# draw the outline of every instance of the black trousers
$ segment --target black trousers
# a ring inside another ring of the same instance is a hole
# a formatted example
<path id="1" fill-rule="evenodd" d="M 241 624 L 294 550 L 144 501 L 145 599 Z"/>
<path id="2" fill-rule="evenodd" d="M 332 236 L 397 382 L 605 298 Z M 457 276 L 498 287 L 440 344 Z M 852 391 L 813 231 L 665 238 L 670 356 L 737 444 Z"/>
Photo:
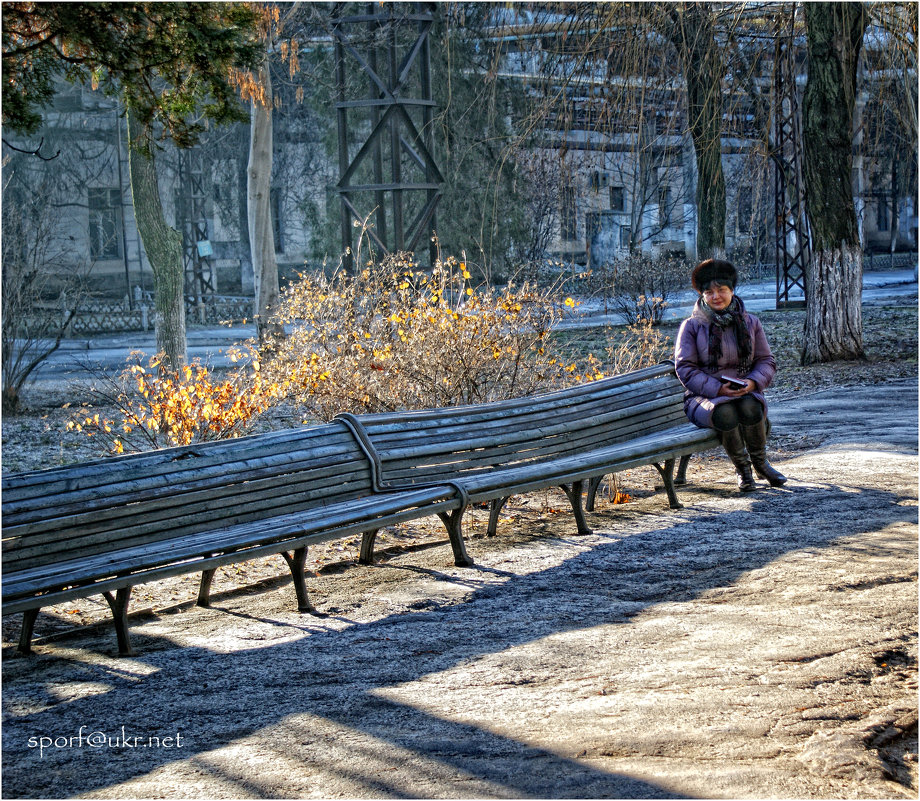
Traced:
<path id="1" fill-rule="evenodd" d="M 713 426 L 716 430 L 725 432 L 730 431 L 741 425 L 754 425 L 764 419 L 763 407 L 756 398 L 749 396 L 744 396 L 717 405 L 713 413 L 711 420 Z"/>

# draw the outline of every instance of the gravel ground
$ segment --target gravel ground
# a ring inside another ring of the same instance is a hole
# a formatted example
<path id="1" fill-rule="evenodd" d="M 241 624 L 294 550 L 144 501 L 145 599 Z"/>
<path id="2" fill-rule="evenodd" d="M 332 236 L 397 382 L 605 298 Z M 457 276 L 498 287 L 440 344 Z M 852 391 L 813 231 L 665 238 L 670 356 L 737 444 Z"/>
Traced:
<path id="1" fill-rule="evenodd" d="M 193 608 L 194 577 L 138 587 L 132 630 L 139 657 L 120 660 L 103 601 L 89 600 L 48 609 L 38 618 L 36 656 L 18 658 L 11 648 L 18 616 L 3 627 L 3 797 L 352 798 L 650 797 L 917 798 L 917 390 L 915 329 L 911 359 L 888 358 L 838 369 L 846 388 L 814 392 L 823 376 L 804 372 L 775 394 L 773 459 L 792 479 L 786 487 L 739 495 L 726 460 L 715 451 L 692 461 L 682 510 L 668 511 L 651 469 L 620 474 L 620 486 L 634 498 L 625 506 L 602 501 L 589 519 L 596 533 L 578 537 L 562 496 L 548 492 L 512 500 L 495 538 L 483 538 L 485 511 L 476 509 L 466 530 L 474 568 L 453 568 L 446 539 L 434 523 L 388 532 L 378 566 L 356 565 L 356 542 L 336 543 L 314 553 L 307 585 L 324 618 L 299 614 L 281 558 L 219 571 L 211 610 Z M 880 381 L 898 368 L 911 378 Z M 4 454 L 12 435 L 4 420 Z"/>

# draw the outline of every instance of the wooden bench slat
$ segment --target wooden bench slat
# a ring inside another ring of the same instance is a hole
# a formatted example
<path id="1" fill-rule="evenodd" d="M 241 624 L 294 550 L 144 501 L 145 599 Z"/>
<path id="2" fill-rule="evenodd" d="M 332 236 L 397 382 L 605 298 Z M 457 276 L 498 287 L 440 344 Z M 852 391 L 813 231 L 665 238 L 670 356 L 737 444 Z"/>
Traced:
<path id="1" fill-rule="evenodd" d="M 573 397 L 577 397 L 584 394 L 612 391 L 662 376 L 674 375 L 674 365 L 669 363 L 662 364 L 599 380 L 576 385 L 563 389 L 485 404 L 445 407 L 390 413 L 363 414 L 359 416 L 364 425 L 371 428 L 379 424 L 387 424 L 395 420 L 408 422 L 412 425 L 424 425 L 425 421 L 442 419 L 447 412 L 452 416 L 459 414 L 492 414 L 503 417 L 514 410 L 555 399 L 562 403 Z"/>
<path id="2" fill-rule="evenodd" d="M 561 409 L 551 414 L 545 413 L 497 419 L 490 422 L 445 421 L 444 427 L 438 428 L 430 427 L 424 431 L 408 432 L 390 432 L 380 434 L 372 429 L 366 430 L 380 453 L 394 449 L 403 450 L 415 445 L 436 449 L 439 445 L 453 446 L 462 441 L 478 447 L 488 447 L 493 441 L 497 444 L 512 438 L 521 441 L 529 435 L 533 436 L 539 432 L 553 433 L 545 427 L 550 424 L 562 431 L 580 430 L 583 426 L 602 427 L 612 427 L 632 417 L 642 418 L 651 410 L 659 407 L 674 410 L 676 406 L 674 398 L 660 393 L 648 393 L 631 399 L 629 404 L 624 406 L 614 406 L 598 403 L 572 409 Z"/>
<path id="3" fill-rule="evenodd" d="M 522 448 L 520 442 L 508 442 L 490 449 L 482 448 L 457 448 L 452 450 L 444 449 L 432 452 L 426 456 L 417 456 L 414 452 L 384 451 L 380 454 L 387 469 L 397 466 L 414 466 L 424 469 L 429 465 L 445 460 L 457 461 L 468 458 L 471 462 L 500 462 L 515 454 L 521 454 L 521 459 L 531 454 L 552 453 L 558 448 L 566 449 L 573 444 L 590 447 L 632 437 L 681 424 L 687 418 L 678 416 L 671 410 L 662 407 L 654 416 L 619 421 L 619 426 L 592 426 L 588 424 L 582 429 L 566 431 L 542 438 L 534 438 L 532 448 Z"/>
<path id="4" fill-rule="evenodd" d="M 2 476 L 4 491 L 26 491 L 34 486 L 41 493 L 58 489 L 74 480 L 74 473 L 78 473 L 80 480 L 103 485 L 112 479 L 113 473 L 129 479 L 135 476 L 170 474 L 187 458 L 198 458 L 200 465 L 233 463 L 235 455 L 251 450 L 268 455 L 287 452 L 292 447 L 305 450 L 334 441 L 348 442 L 347 432 L 338 423 L 282 430 L 231 439 L 102 458 L 80 463 Z"/>
<path id="5" fill-rule="evenodd" d="M 49 591 L 39 596 L 3 600 L 3 614 L 11 614 L 34 608 L 63 602 L 109 590 L 146 583 L 162 579 L 277 554 L 279 550 L 279 543 L 273 542 L 262 546 L 255 546 L 237 551 L 201 559 L 192 563 L 168 564 L 146 571 L 99 581 L 67 590 Z M 361 533 L 366 529 L 368 521 L 350 522 L 338 527 L 322 527 L 308 535 L 287 540 L 280 544 L 289 550 L 307 545 L 314 545 Z M 416 508 L 406 508 L 373 521 L 373 525 L 390 526 L 415 519 L 419 516 Z M 434 514 L 456 508 L 458 501 L 453 498 L 422 507 L 426 513 Z"/>
<path id="6" fill-rule="evenodd" d="M 584 450 L 591 450 L 678 425 L 687 419 L 682 415 L 667 414 L 660 419 L 663 425 L 650 427 L 638 422 L 614 434 L 598 436 L 593 432 L 581 432 L 558 438 L 553 441 L 526 451 L 510 446 L 505 449 L 435 454 L 423 459 L 407 457 L 385 460 L 383 475 L 388 482 L 397 483 L 408 481 L 414 476 L 421 476 L 421 480 L 436 480 L 450 474 L 465 475 L 469 473 L 492 469 L 499 465 L 524 461 L 544 461 Z"/>
<path id="7" fill-rule="evenodd" d="M 613 396 L 597 391 L 574 398 L 568 403 L 546 403 L 519 407 L 501 414 L 484 412 L 481 407 L 472 410 L 453 407 L 443 408 L 441 418 L 426 417 L 418 420 L 411 412 L 393 414 L 392 419 L 376 423 L 370 415 L 360 415 L 359 419 L 367 432 L 377 441 L 384 442 L 405 437 L 421 439 L 438 432 L 452 433 L 454 429 L 473 428 L 484 426 L 488 428 L 500 428 L 503 424 L 536 416 L 541 417 L 549 413 L 555 416 L 575 416 L 582 410 L 604 408 L 611 410 L 620 409 L 649 398 L 673 398 L 683 395 L 683 390 L 678 383 L 664 377 L 653 381 L 645 382 L 639 387 L 623 387 L 618 395 Z"/>
<path id="8" fill-rule="evenodd" d="M 482 411 L 462 413 L 455 408 L 445 408 L 440 420 L 429 418 L 418 422 L 408 413 L 400 414 L 385 423 L 367 422 L 367 415 L 361 415 L 360 419 L 366 430 L 377 439 L 385 440 L 403 434 L 418 435 L 440 430 L 448 430 L 453 426 L 473 426 L 481 424 L 491 424 L 549 414 L 577 414 L 579 410 L 599 408 L 614 410 L 628 407 L 643 399 L 665 397 L 673 399 L 684 394 L 679 384 L 664 376 L 635 387 L 622 387 L 616 396 L 596 392 L 578 398 L 568 403 L 541 405 L 535 408 L 525 407 L 502 414 L 485 415 Z"/>
<path id="9" fill-rule="evenodd" d="M 292 443 L 303 443 L 302 447 L 309 447 L 310 440 L 319 442 L 326 441 L 330 435 L 342 434 L 345 430 L 337 423 L 326 423 L 318 425 L 301 426 L 209 442 L 200 442 L 193 445 L 182 445 L 114 456 L 106 456 L 79 463 L 3 475 L 3 485 L 14 489 L 56 481 L 79 466 L 81 473 L 89 477 L 94 475 L 104 482 L 106 475 L 111 476 L 114 467 L 121 473 L 152 473 L 162 469 L 169 470 L 190 455 L 206 459 L 225 461 L 231 460 L 235 452 L 254 448 L 269 453 L 290 448 Z"/>
<path id="10" fill-rule="evenodd" d="M 360 481 L 343 477 L 337 483 L 335 495 L 322 492 L 328 487 L 319 487 L 291 498 L 279 497 L 260 497 L 257 503 L 245 497 L 237 498 L 237 505 L 229 505 L 220 499 L 202 500 L 190 507 L 176 508 L 165 504 L 160 507 L 145 506 L 143 511 L 125 510 L 125 516 L 102 521 L 87 522 L 84 515 L 61 519 L 59 528 L 38 538 L 13 529 L 9 540 L 4 542 L 4 558 L 13 567 L 23 560 L 52 561 L 63 554 L 89 554 L 99 550 L 105 550 L 113 532 L 117 532 L 121 542 L 151 542 L 160 539 L 175 539 L 205 528 L 243 522 L 312 508 L 320 498 L 329 504 L 344 503 L 368 495 L 368 482 L 366 476 Z"/>
<path id="11" fill-rule="evenodd" d="M 186 560 L 278 540 L 279 536 L 291 538 L 303 536 L 326 527 L 339 527 L 347 523 L 360 527 L 377 524 L 380 519 L 410 509 L 421 509 L 443 500 L 448 507 L 459 503 L 453 487 L 429 487 L 397 495 L 375 495 L 337 506 L 317 507 L 307 512 L 300 512 L 239 525 L 207 530 L 194 535 L 168 540 L 162 539 L 145 547 L 129 547 L 87 557 L 21 570 L 4 580 L 2 590 L 4 598 L 35 591 L 42 582 L 53 584 L 76 583 L 102 578 L 124 571 L 140 572 L 160 565 L 165 561 Z"/>
<path id="12" fill-rule="evenodd" d="M 535 420 L 532 429 L 517 428 L 504 431 L 501 438 L 497 439 L 486 434 L 469 436 L 465 439 L 458 439 L 453 441 L 449 452 L 480 451 L 487 452 L 492 449 L 502 449 L 517 443 L 526 443 L 535 439 L 535 436 L 547 438 L 571 433 L 572 427 L 565 424 L 558 424 L 551 420 L 544 419 L 541 421 Z M 386 448 L 378 447 L 378 452 L 383 460 L 396 456 L 416 460 L 422 460 L 429 456 L 444 452 L 443 442 L 425 442 L 401 448 L 391 445 Z M 603 425 L 612 426 L 618 421 L 635 417 L 637 413 L 628 413 L 623 410 L 617 410 L 596 419 L 596 424 L 603 420 Z M 667 403 L 659 401 L 653 401 L 640 404 L 638 414 L 650 414 L 667 407 Z"/>
<path id="13" fill-rule="evenodd" d="M 386 473 L 386 477 L 394 483 L 428 483 L 435 480 L 446 480 L 446 476 L 453 476 L 467 484 L 468 477 L 495 472 L 502 469 L 524 465 L 537 465 L 550 464 L 560 459 L 600 450 L 623 443 L 634 441 L 634 437 L 601 443 L 592 443 L 589 448 L 578 447 L 569 449 L 556 449 L 551 456 L 538 455 L 531 459 L 508 459 L 503 465 L 499 460 L 480 463 L 470 460 L 452 465 L 448 461 L 432 465 L 424 471 L 405 466 L 401 469 Z"/>
<path id="14" fill-rule="evenodd" d="M 692 428 L 677 428 L 640 439 L 618 444 L 610 447 L 559 459 L 548 463 L 525 464 L 464 477 L 463 482 L 472 500 L 485 500 L 499 496 L 494 493 L 511 488 L 522 493 L 535 482 L 540 483 L 570 481 L 597 475 L 599 470 L 605 472 L 616 472 L 667 458 L 676 458 L 684 453 L 696 451 L 700 445 L 710 444 L 715 440 L 711 431 Z"/>
<path id="15" fill-rule="evenodd" d="M 217 497 L 244 488 L 251 492 L 262 486 L 271 486 L 290 480 L 291 476 L 299 475 L 304 482 L 312 480 L 321 481 L 340 472 L 344 475 L 367 472 L 367 459 L 362 455 L 349 454 L 327 460 L 295 461 L 282 465 L 261 468 L 251 465 L 246 469 L 224 475 L 223 481 L 211 475 L 205 480 L 195 480 L 183 473 L 172 486 L 153 486 L 140 490 L 134 490 L 119 483 L 113 483 L 110 498 L 101 497 L 96 493 L 62 494 L 56 504 L 46 504 L 30 509 L 27 503 L 16 504 L 17 512 L 9 514 L 9 525 L 17 525 L 56 519 L 79 511 L 90 512 L 102 517 L 110 510 L 122 509 L 131 504 L 136 509 L 142 504 L 159 502 L 162 497 L 179 503 L 194 502 L 197 496 Z"/>
<path id="16" fill-rule="evenodd" d="M 267 504 L 283 502 L 308 506 L 322 498 L 334 503 L 339 497 L 348 498 L 356 492 L 367 494 L 369 485 L 369 469 L 365 466 L 351 466 L 347 471 L 318 475 L 299 476 L 293 473 L 278 480 L 258 480 L 250 483 L 231 484 L 219 491 L 202 491 L 185 493 L 175 498 L 157 496 L 138 503 L 127 502 L 100 510 L 82 511 L 79 506 L 62 509 L 60 515 L 47 514 L 40 519 L 4 526 L 4 551 L 17 547 L 20 540 L 26 538 L 41 538 L 48 529 L 78 529 L 86 531 L 126 531 L 142 525 L 147 518 L 180 521 L 196 514 L 219 521 L 221 516 L 254 506 L 261 508 Z M 48 535 L 50 543 L 55 541 L 54 535 Z M 58 539 L 74 536 L 69 532 Z"/>
<path id="17" fill-rule="evenodd" d="M 81 481 L 82 473 L 77 465 L 68 473 L 63 473 L 58 481 L 48 485 L 45 490 L 48 494 L 37 499 L 32 493 L 10 489 L 4 481 L 4 514 L 16 514 L 54 506 L 57 500 L 66 499 L 81 503 L 95 499 L 117 498 L 128 493 L 151 491 L 170 491 L 174 487 L 189 482 L 202 486 L 219 485 L 238 474 L 242 477 L 255 471 L 273 470 L 281 474 L 293 464 L 309 464 L 310 460 L 321 464 L 337 458 L 350 458 L 358 462 L 365 458 L 349 436 L 340 436 L 339 441 L 310 450 L 301 448 L 284 453 L 265 455 L 256 453 L 242 454 L 234 461 L 217 463 L 209 459 L 183 458 L 171 473 L 156 472 L 149 475 L 140 475 L 136 469 L 123 474 L 117 473 L 118 465 L 113 463 L 110 468 L 118 477 L 113 481 L 110 473 L 109 482 L 86 485 Z"/>

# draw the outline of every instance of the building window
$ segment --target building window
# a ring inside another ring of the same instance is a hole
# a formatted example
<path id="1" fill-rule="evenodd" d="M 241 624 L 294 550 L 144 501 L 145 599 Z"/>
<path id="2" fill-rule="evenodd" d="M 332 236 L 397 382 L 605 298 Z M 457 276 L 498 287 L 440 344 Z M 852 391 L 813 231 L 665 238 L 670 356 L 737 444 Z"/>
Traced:
<path id="1" fill-rule="evenodd" d="M 880 193 L 876 197 L 876 227 L 879 232 L 885 232 L 889 230 L 888 200 L 886 194 Z"/>
<path id="2" fill-rule="evenodd" d="M 622 249 L 630 249 L 630 228 L 627 226 L 622 226 L 620 229 L 620 240 L 619 244 Z"/>
<path id="3" fill-rule="evenodd" d="M 737 206 L 737 228 L 739 233 L 749 234 L 752 228 L 753 208 L 753 194 L 751 186 L 741 186 L 738 191 Z"/>
<path id="4" fill-rule="evenodd" d="M 671 192 L 669 186 L 663 186 L 659 188 L 658 195 L 659 221 L 659 225 L 663 228 L 669 226 L 671 219 Z"/>
<path id="5" fill-rule="evenodd" d="M 561 208 L 560 212 L 561 232 L 561 239 L 565 241 L 571 241 L 576 239 L 577 235 L 576 206 L 576 201 L 574 189 L 570 186 L 563 186 L 561 194 Z"/>
<path id="6" fill-rule="evenodd" d="M 209 232 L 213 239 L 219 241 L 239 241 L 240 219 L 240 206 L 239 202 L 240 190 L 238 179 L 238 161 L 234 159 L 221 159 L 214 162 L 212 173 L 213 209 L 213 224 Z"/>
<path id="7" fill-rule="evenodd" d="M 284 252 L 284 244 L 282 236 L 283 229 L 282 222 L 282 201 L 280 189 L 274 188 L 270 190 L 270 200 L 275 253 L 280 253 Z"/>
<path id="8" fill-rule="evenodd" d="M 621 212 L 625 212 L 625 188 L 622 186 L 611 186 L 609 190 L 610 200 L 610 207 L 611 211 Z"/>
<path id="9" fill-rule="evenodd" d="M 119 215 L 121 211 L 121 192 L 116 189 L 88 189 L 89 222 L 89 233 L 91 257 L 98 260 L 118 259 L 121 255 L 121 243 L 119 233 Z"/>

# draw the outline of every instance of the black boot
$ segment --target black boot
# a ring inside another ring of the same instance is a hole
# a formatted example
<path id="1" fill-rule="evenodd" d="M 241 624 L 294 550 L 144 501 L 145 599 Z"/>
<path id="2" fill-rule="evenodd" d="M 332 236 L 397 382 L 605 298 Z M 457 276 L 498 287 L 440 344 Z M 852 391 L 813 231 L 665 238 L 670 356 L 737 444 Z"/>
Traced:
<path id="1" fill-rule="evenodd" d="M 754 469 L 758 476 L 768 481 L 771 486 L 778 487 L 786 484 L 787 478 L 773 467 L 766 458 L 766 446 L 767 432 L 765 422 L 763 420 L 753 425 L 745 425 L 741 426 L 742 435 Z"/>
<path id="2" fill-rule="evenodd" d="M 738 481 L 739 491 L 748 492 L 758 489 L 751 471 L 752 464 L 751 459 L 747 453 L 741 431 L 739 426 L 729 431 L 717 432 L 723 447 L 733 464 L 738 475 Z"/>

